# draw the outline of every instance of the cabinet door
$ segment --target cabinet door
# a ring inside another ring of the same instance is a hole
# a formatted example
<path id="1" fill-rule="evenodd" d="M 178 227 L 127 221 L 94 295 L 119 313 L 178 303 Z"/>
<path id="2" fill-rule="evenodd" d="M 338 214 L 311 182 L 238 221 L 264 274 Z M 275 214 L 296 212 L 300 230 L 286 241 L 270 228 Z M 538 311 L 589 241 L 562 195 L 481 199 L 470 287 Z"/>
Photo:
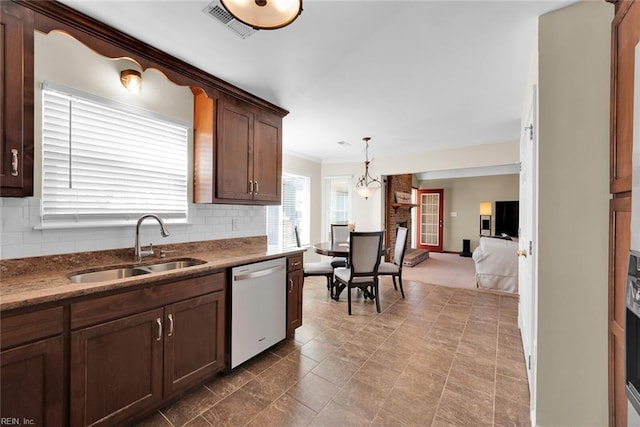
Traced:
<path id="1" fill-rule="evenodd" d="M 268 202 L 280 202 L 281 198 L 281 182 L 282 168 L 281 161 L 282 157 L 281 126 L 282 120 L 276 115 L 261 112 L 255 114 L 254 125 L 254 137 L 253 144 L 254 158 L 253 162 L 254 196 L 254 200 L 258 200 Z"/>
<path id="2" fill-rule="evenodd" d="M 210 294 L 173 304 L 165 308 L 165 362 L 164 385 L 165 394 L 169 395 L 195 384 L 224 368 L 225 318 L 225 304 L 224 291 Z"/>
<path id="3" fill-rule="evenodd" d="M 291 336 L 295 330 L 297 328 L 302 325 L 302 303 L 303 291 L 302 287 L 303 283 L 303 270 L 296 270 L 288 273 L 287 311 L 287 336 Z"/>
<path id="4" fill-rule="evenodd" d="M 59 336 L 1 352 L 0 383 L 2 420 L 19 419 L 22 425 L 30 424 L 40 426 L 59 426 L 64 425 L 63 372 L 63 338 Z"/>
<path id="5" fill-rule="evenodd" d="M 218 135 L 216 149 L 216 198 L 225 199 L 252 200 L 252 183 L 253 153 L 252 149 L 253 131 L 253 113 L 246 108 L 227 102 L 221 102 L 218 114 Z"/>
<path id="6" fill-rule="evenodd" d="M 157 309 L 76 331 L 71 333 L 70 392 L 70 411 L 71 425 L 77 426 L 98 425 L 115 425 L 122 424 L 132 416 L 160 401 L 162 397 L 163 325 L 163 309 Z"/>
<path id="7" fill-rule="evenodd" d="M 1 1 L 0 6 L 0 113 L 0 196 L 28 196 L 33 195 L 33 126 L 34 46 L 34 12 L 9 1 Z"/>

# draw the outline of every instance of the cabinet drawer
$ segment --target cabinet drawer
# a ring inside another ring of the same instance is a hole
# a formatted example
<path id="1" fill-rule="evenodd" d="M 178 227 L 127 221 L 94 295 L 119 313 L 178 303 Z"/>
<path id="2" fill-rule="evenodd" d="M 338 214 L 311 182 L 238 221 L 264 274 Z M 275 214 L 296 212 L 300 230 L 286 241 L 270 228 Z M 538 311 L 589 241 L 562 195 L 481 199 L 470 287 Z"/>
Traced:
<path id="1" fill-rule="evenodd" d="M 2 349 L 62 333 L 63 329 L 63 307 L 55 307 L 48 309 L 29 313 L 6 317 L 3 316 L 0 323 L 0 340 Z"/>
<path id="2" fill-rule="evenodd" d="M 300 255 L 296 255 L 288 257 L 287 260 L 287 271 L 292 271 L 299 270 L 303 268 L 303 257 L 301 253 Z"/>
<path id="3" fill-rule="evenodd" d="M 161 285 L 152 285 L 148 287 L 136 290 L 89 300 L 71 304 L 71 330 L 110 320 L 151 309 L 192 297 L 223 290 L 225 286 L 225 276 L 224 271 L 208 275 Z"/>

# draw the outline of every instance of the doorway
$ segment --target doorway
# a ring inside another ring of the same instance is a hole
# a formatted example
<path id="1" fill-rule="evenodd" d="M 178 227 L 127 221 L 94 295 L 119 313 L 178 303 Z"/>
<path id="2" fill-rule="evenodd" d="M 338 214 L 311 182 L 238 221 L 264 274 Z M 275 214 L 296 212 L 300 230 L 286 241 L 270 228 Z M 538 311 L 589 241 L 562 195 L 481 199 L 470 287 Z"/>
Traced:
<path id="1" fill-rule="evenodd" d="M 418 248 L 436 252 L 442 252 L 443 248 L 443 189 L 432 189 L 428 190 L 418 190 L 418 207 L 419 229 L 417 244 Z"/>

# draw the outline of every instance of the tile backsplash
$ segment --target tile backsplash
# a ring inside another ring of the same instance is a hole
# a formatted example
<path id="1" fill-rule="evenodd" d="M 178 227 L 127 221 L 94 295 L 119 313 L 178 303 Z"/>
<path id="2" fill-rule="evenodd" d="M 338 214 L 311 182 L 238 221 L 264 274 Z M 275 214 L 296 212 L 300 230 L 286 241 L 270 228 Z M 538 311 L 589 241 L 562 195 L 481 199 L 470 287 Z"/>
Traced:
<path id="1" fill-rule="evenodd" d="M 92 228 L 74 228 L 38 230 L 33 228 L 40 225 L 40 198 L 0 198 L 0 259 L 8 259 L 57 254 L 133 247 L 135 236 L 135 225 Z M 160 236 L 158 224 L 154 221 L 145 221 L 140 232 L 141 243 L 146 247 L 151 241 L 155 245 L 266 235 L 265 206 L 225 205 L 221 204 L 211 205 L 189 204 L 189 224 L 166 224 L 171 236 L 164 238 Z"/>

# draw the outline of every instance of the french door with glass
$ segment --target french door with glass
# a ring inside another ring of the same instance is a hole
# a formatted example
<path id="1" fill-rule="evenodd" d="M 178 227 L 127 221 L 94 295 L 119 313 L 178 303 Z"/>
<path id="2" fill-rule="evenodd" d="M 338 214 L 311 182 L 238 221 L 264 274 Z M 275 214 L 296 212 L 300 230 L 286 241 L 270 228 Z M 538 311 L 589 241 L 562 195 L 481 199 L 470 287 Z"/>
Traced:
<path id="1" fill-rule="evenodd" d="M 433 190 L 418 190 L 418 209 L 419 223 L 418 248 L 426 249 L 436 252 L 442 252 L 443 248 L 443 189 L 437 189 Z"/>

